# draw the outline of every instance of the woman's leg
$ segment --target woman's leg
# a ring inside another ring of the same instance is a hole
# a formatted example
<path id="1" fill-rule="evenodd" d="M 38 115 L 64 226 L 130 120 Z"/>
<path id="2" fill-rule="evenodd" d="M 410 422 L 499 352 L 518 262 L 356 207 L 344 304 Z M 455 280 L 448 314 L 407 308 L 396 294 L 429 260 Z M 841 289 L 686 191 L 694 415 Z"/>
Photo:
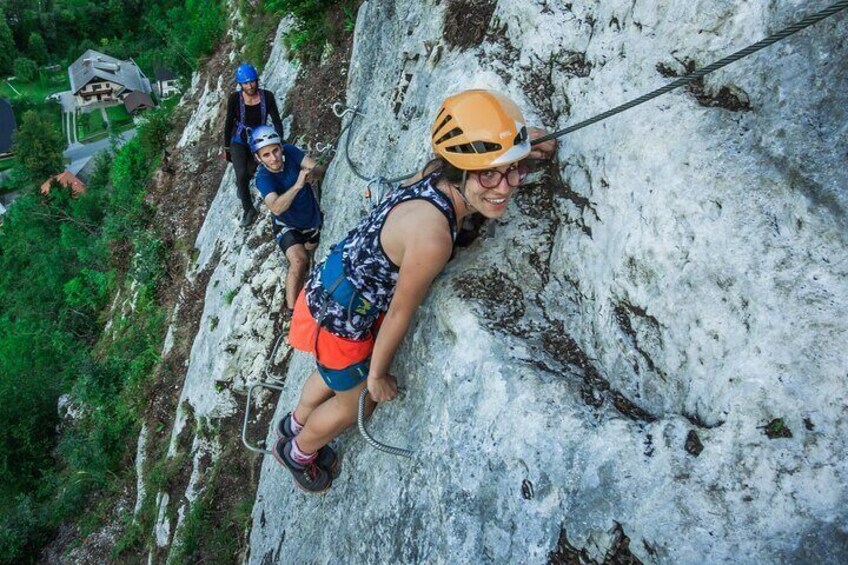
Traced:
<path id="1" fill-rule="evenodd" d="M 298 448 L 305 453 L 314 453 L 356 422 L 358 413 L 359 395 L 368 382 L 364 381 L 357 386 L 344 392 L 336 391 L 333 397 L 318 405 L 311 413 L 297 439 Z M 366 399 L 366 416 L 370 416 L 376 406 L 369 395 Z M 314 374 L 319 380 L 321 376 Z"/>
<path id="2" fill-rule="evenodd" d="M 306 379 L 297 405 L 293 413 L 298 422 L 305 424 L 315 409 L 328 400 L 335 394 L 324 382 L 316 370 Z"/>

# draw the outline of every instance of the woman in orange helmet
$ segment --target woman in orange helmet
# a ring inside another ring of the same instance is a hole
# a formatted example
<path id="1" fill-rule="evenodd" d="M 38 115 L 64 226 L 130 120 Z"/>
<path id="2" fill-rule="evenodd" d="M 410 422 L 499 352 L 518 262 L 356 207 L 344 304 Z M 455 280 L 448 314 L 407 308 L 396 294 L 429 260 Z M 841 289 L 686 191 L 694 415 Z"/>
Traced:
<path id="1" fill-rule="evenodd" d="M 524 158 L 548 158 L 555 148 L 555 141 L 532 147 L 523 115 L 513 101 L 496 92 L 471 89 L 446 99 L 435 119 L 430 136 L 436 156 L 411 183 L 392 192 L 332 250 L 327 259 L 316 267 L 296 303 L 290 333 L 291 346 L 315 354 L 318 368 L 305 382 L 298 404 L 277 426 L 279 440 L 274 450 L 275 457 L 292 472 L 297 484 L 306 491 L 319 492 L 330 488 L 337 461 L 328 443 L 356 421 L 359 394 L 367 384 L 370 395 L 368 413 L 378 402 L 391 400 L 397 396 L 397 382 L 387 371 L 416 311 L 433 281 L 450 259 L 458 230 L 466 216 L 477 212 L 488 218 L 502 217 L 513 193 L 526 177 Z M 545 132 L 532 130 L 536 138 Z"/>

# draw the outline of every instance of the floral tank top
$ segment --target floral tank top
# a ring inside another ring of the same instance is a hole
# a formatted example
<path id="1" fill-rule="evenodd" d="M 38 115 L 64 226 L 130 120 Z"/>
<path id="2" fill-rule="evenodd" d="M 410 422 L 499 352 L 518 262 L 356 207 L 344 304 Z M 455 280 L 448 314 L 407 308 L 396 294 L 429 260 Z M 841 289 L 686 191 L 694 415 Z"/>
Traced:
<path id="1" fill-rule="evenodd" d="M 317 319 L 324 306 L 322 326 L 336 335 L 349 339 L 358 340 L 367 338 L 378 316 L 387 310 L 394 294 L 400 268 L 390 260 L 383 249 L 380 239 L 382 228 L 391 210 L 401 203 L 417 199 L 429 202 L 444 214 L 449 226 L 452 239 L 456 241 L 457 225 L 455 212 L 450 197 L 435 187 L 438 177 L 435 173 L 410 186 L 398 188 L 388 193 L 385 199 L 340 242 L 333 247 L 336 252 L 341 245 L 342 260 L 347 278 L 358 293 L 375 307 L 372 312 L 365 314 L 347 311 L 346 307 L 328 298 L 324 305 L 326 294 L 324 285 L 331 285 L 333 281 L 321 281 L 324 262 L 316 266 L 306 284 L 306 298 L 311 314 Z"/>

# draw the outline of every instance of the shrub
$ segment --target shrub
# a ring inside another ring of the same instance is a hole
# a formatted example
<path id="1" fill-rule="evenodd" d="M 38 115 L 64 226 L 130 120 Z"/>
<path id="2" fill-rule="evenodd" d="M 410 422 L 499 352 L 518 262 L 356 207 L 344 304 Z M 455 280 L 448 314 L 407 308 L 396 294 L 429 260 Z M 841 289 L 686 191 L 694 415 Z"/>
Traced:
<path id="1" fill-rule="evenodd" d="M 287 46 L 295 56 L 303 60 L 312 61 L 317 61 L 324 51 L 331 30 L 327 24 L 327 16 L 330 9 L 336 6 L 342 6 L 350 10 L 355 3 L 350 0 L 268 0 L 264 5 L 265 9 L 274 13 L 289 15 L 293 17 L 295 24 L 284 40 Z M 349 17 L 350 12 L 344 12 Z M 345 28 L 349 27 L 346 22 Z"/>
<path id="2" fill-rule="evenodd" d="M 28 111 L 23 114 L 20 126 L 14 135 L 14 151 L 23 170 L 31 180 L 39 183 L 62 170 L 62 153 L 64 146 L 62 135 L 55 127 L 40 114 L 35 111 Z"/>
<path id="3" fill-rule="evenodd" d="M 31 82 L 37 77 L 38 71 L 37 63 L 31 59 L 24 57 L 17 57 L 14 62 L 14 70 L 16 78 L 22 82 L 26 83 Z"/>

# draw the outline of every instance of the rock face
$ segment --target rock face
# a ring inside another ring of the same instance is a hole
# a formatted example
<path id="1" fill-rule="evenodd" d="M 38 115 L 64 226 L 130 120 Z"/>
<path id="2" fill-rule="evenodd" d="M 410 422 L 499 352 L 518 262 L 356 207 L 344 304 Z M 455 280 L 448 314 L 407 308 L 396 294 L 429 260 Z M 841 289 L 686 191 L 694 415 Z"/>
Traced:
<path id="1" fill-rule="evenodd" d="M 680 91 L 560 139 L 557 161 L 519 192 L 507 217 L 490 225 L 471 247 L 461 251 L 434 285 L 393 365 L 406 395 L 378 409 L 369 425 L 376 438 L 416 450 L 412 461 L 377 452 L 352 431 L 335 442 L 344 460 L 342 473 L 325 496 L 304 496 L 276 462 L 266 457 L 253 517 L 251 563 L 528 562 L 636 560 L 648 563 L 759 562 L 840 562 L 848 552 L 846 373 L 848 365 L 848 254 L 846 248 L 848 91 L 846 14 L 840 14 Z M 416 1 L 368 0 L 359 11 L 346 100 L 366 114 L 352 131 L 351 156 L 366 176 L 394 176 L 420 168 L 429 156 L 429 124 L 443 96 L 474 86 L 501 90 L 519 102 L 530 122 L 555 130 L 604 111 L 752 43 L 822 7 L 795 0 L 781 3 L 609 1 L 595 4 L 482 0 Z M 198 418 L 229 410 L 234 397 L 219 398 L 209 376 L 239 383 L 259 379 L 275 335 L 273 321 L 281 305 L 283 259 L 257 227 L 262 246 L 239 245 L 235 194 L 228 176 L 200 234 L 199 269 L 213 268 L 204 318 L 188 371 L 195 390 L 184 393 Z M 362 185 L 343 158 L 337 158 L 328 169 L 322 202 L 327 218 L 318 258 L 368 211 Z M 313 364 L 307 355 L 293 355 L 277 417 L 292 407 Z M 295 69 L 281 59 L 267 66 L 267 84 L 290 85 Z"/>
<path id="2" fill-rule="evenodd" d="M 192 344 L 167 454 L 170 460 L 187 455 L 190 462 L 184 489 L 177 492 L 146 493 L 155 497 L 158 517 L 154 532 L 157 547 L 170 551 L 179 543 L 188 508 L 207 487 L 224 447 L 218 429 L 224 421 L 236 419 L 239 400 L 247 384 L 262 379 L 267 368 L 275 334 L 279 334 L 277 318 L 284 299 L 284 261 L 271 239 L 268 217 L 263 217 L 246 230 L 239 227 L 241 208 L 237 197 L 232 167 L 228 167 L 216 196 L 209 207 L 198 211 L 206 217 L 196 241 L 196 263 L 185 276 L 200 289 L 198 297 L 187 297 L 185 301 L 202 300 L 203 309 L 198 332 Z M 178 148 L 197 147 L 204 151 L 204 135 L 211 129 L 222 129 L 222 108 L 231 87 L 227 74 L 192 83 L 185 100 L 196 100 L 196 105 L 178 143 Z M 262 75 L 263 87 L 272 91 L 278 100 L 285 100 L 297 68 L 285 58 L 280 36 L 290 24 L 282 22 L 267 66 L 274 69 L 274 76 Z M 219 162 L 217 145 L 192 163 L 188 157 L 189 166 Z M 172 331 L 162 352 L 165 358 L 173 344 Z M 146 433 L 144 428 L 139 441 L 139 454 L 144 452 Z M 143 482 L 139 480 L 139 508 L 143 497 Z M 176 321 L 178 312 L 174 311 L 171 319 Z M 151 554 L 151 563 L 157 559 Z"/>

